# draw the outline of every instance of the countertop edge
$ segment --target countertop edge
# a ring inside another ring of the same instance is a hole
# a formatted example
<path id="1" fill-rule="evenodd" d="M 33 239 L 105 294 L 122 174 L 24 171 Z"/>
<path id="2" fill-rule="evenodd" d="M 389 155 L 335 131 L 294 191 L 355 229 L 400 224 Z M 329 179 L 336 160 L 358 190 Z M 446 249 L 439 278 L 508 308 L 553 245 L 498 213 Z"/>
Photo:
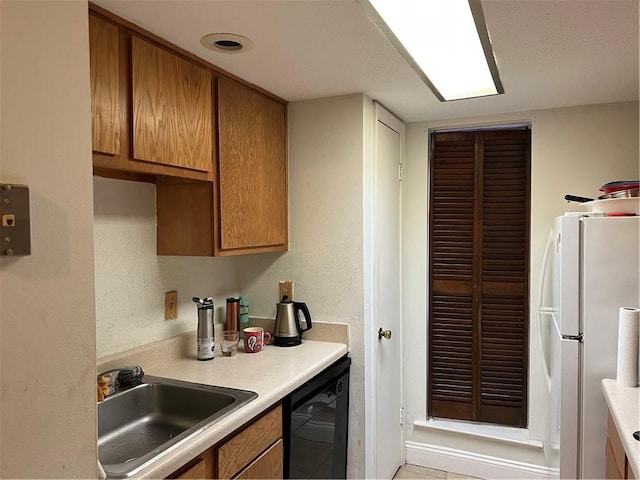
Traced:
<path id="1" fill-rule="evenodd" d="M 269 361 L 278 361 L 280 357 L 289 357 L 288 362 L 293 358 L 290 354 L 295 348 L 301 356 L 299 363 L 299 371 L 282 379 L 274 378 L 274 382 L 267 387 L 251 388 L 251 381 L 237 381 L 237 377 L 242 374 L 237 371 L 233 381 L 216 377 L 209 382 L 202 379 L 202 375 L 189 374 L 185 367 L 188 362 L 193 362 L 193 368 L 200 368 L 204 362 L 198 362 L 191 359 L 171 360 L 153 369 L 147 374 L 213 385 L 217 385 L 256 391 L 258 397 L 215 423 L 203 427 L 136 471 L 132 478 L 146 479 L 151 478 L 164 478 L 183 466 L 188 461 L 215 445 L 256 416 L 268 410 L 301 385 L 349 353 L 346 345 L 339 343 L 306 341 L 300 346 L 286 349 L 270 346 L 258 355 L 248 355 L 240 352 L 236 357 L 250 357 L 258 359 L 262 357 L 265 361 L 252 366 L 252 376 L 269 377 Z M 305 360 L 307 350 L 314 350 L 312 360 Z M 212 362 L 220 362 L 224 363 L 227 359 L 217 359 Z"/>
<path id="2" fill-rule="evenodd" d="M 640 441 L 635 440 L 632 435 L 634 431 L 640 428 L 640 388 L 636 387 L 623 387 L 618 385 L 615 379 L 602 379 L 602 389 L 610 412 L 620 437 L 631 467 L 636 478 L 640 478 Z"/>

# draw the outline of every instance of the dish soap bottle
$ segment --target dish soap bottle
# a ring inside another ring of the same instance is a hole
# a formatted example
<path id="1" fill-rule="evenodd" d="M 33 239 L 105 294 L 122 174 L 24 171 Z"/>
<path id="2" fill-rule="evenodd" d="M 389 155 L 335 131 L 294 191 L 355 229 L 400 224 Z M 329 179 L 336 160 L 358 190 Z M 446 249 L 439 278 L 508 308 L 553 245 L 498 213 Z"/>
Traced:
<path id="1" fill-rule="evenodd" d="M 203 299 L 193 296 L 192 300 L 198 304 L 198 317 L 197 340 L 197 360 L 210 360 L 214 358 L 215 347 L 214 330 L 214 308 L 213 299 L 209 297 Z"/>

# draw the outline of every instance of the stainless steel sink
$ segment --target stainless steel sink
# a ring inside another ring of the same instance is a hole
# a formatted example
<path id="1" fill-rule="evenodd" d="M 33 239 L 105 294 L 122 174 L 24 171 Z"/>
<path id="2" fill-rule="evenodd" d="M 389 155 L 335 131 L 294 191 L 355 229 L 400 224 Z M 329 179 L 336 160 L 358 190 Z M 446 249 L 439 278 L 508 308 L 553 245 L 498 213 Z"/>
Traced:
<path id="1" fill-rule="evenodd" d="M 98 457 L 109 478 L 126 478 L 132 475 L 149 460 L 158 455 L 207 424 L 223 417 L 257 397 L 256 393 L 249 391 L 218 387 L 151 376 L 145 376 L 142 384 L 110 396 L 98 405 Z"/>

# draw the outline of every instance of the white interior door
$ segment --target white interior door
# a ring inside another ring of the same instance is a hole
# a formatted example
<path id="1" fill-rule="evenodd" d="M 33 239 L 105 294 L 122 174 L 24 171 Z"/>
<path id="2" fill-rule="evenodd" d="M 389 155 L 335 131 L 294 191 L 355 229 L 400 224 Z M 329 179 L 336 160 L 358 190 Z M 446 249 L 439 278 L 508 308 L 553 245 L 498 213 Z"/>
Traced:
<path id="1" fill-rule="evenodd" d="M 401 421 L 402 393 L 401 350 L 401 277 L 400 244 L 401 184 L 399 177 L 399 166 L 402 162 L 402 153 L 404 138 L 404 127 L 401 122 L 380 107 L 376 105 L 375 155 L 374 174 L 373 227 L 373 310 L 374 344 L 373 353 L 375 364 L 374 408 L 375 422 L 374 454 L 375 458 L 375 478 L 391 479 L 403 462 L 403 435 Z M 390 332 L 390 338 L 378 338 L 378 329 Z"/>

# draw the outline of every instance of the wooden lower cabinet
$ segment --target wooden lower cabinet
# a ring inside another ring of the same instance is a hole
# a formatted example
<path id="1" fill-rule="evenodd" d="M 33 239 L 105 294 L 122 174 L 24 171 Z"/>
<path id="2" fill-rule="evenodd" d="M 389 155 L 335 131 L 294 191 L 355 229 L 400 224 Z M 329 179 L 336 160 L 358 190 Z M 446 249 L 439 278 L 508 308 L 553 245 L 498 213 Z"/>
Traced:
<path id="1" fill-rule="evenodd" d="M 283 440 L 278 440 L 277 442 L 241 472 L 234 478 L 246 480 L 273 479 L 283 478 Z"/>
<path id="2" fill-rule="evenodd" d="M 176 479 L 229 479 L 233 478 L 250 479 L 283 479 L 283 473 L 282 406 L 278 405 L 265 414 L 257 417 L 248 422 L 236 432 L 219 444 L 207 450 L 190 461 L 167 478 Z"/>
<path id="3" fill-rule="evenodd" d="M 184 480 L 192 480 L 213 478 L 214 452 L 211 448 L 200 455 L 170 476 L 169 478 Z"/>
<path id="4" fill-rule="evenodd" d="M 613 448 L 611 442 L 609 438 L 607 438 L 606 451 L 606 479 L 623 479 L 625 478 L 623 474 L 619 469 L 619 464 L 614 453 Z"/>
<path id="5" fill-rule="evenodd" d="M 254 419 L 245 425 L 245 429 L 219 447 L 217 455 L 218 478 L 223 479 L 233 478 L 259 455 L 280 439 L 282 438 L 282 408 L 279 406 L 259 419 Z"/>
<path id="6" fill-rule="evenodd" d="M 635 480 L 636 478 L 627 458 L 625 450 L 614 422 L 610 413 L 608 416 L 608 423 L 606 449 L 606 479 L 628 479 Z"/>

